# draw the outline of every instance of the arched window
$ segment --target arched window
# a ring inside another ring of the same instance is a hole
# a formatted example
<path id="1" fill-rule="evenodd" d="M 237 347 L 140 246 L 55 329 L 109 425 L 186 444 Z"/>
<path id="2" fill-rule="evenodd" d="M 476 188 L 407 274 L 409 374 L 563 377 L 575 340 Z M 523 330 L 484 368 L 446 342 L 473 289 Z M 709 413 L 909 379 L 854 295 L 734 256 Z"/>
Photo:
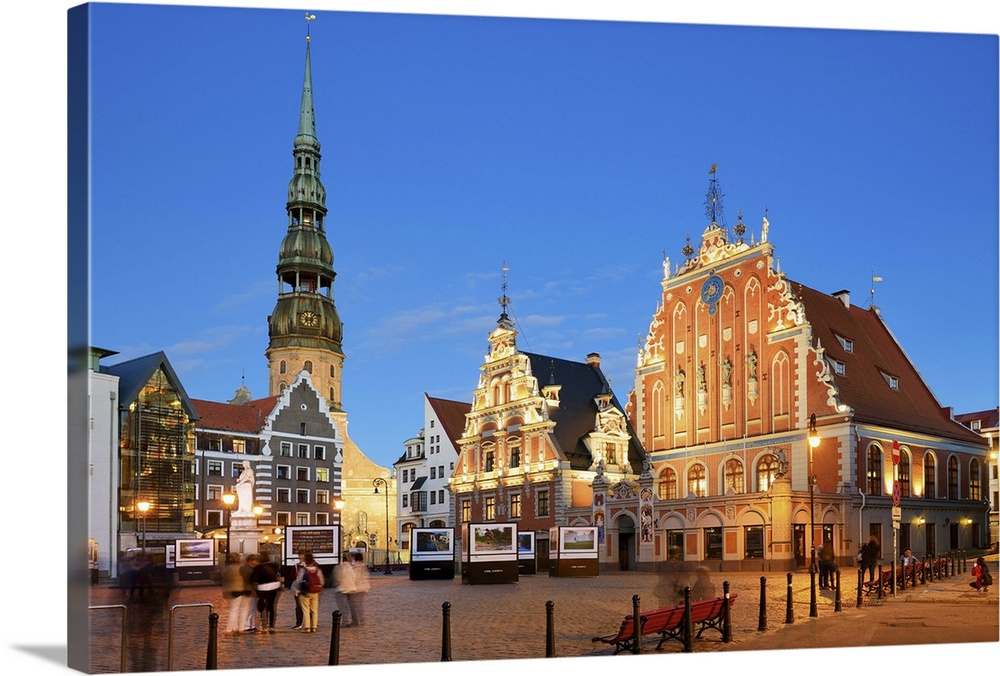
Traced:
<path id="1" fill-rule="evenodd" d="M 731 458 L 725 462 L 724 475 L 724 493 L 728 493 L 730 489 L 735 493 L 740 494 L 744 492 L 744 471 L 743 464 L 735 458 Z"/>
<path id="2" fill-rule="evenodd" d="M 311 374 L 313 369 L 313 365 L 312 362 L 308 360 L 304 362 L 304 367 L 303 365 L 304 370 Z"/>
<path id="3" fill-rule="evenodd" d="M 776 476 L 779 469 L 779 465 L 777 457 L 772 454 L 766 454 L 759 459 L 756 470 L 757 480 L 757 492 L 766 492 L 771 486 Z"/>
<path id="4" fill-rule="evenodd" d="M 510 456 L 509 467 L 513 469 L 519 467 L 521 463 L 521 451 L 520 440 L 516 439 L 511 441 L 510 445 L 509 454 Z"/>
<path id="5" fill-rule="evenodd" d="M 981 481 L 980 464 L 978 459 L 972 459 L 970 463 L 970 473 L 969 496 L 969 500 L 981 500 Z"/>
<path id="6" fill-rule="evenodd" d="M 928 498 L 936 498 L 936 473 L 935 458 L 932 453 L 926 453 L 924 459 L 924 486 L 923 497 Z"/>
<path id="7" fill-rule="evenodd" d="M 493 444 L 487 444 L 482 447 L 483 453 L 483 472 L 490 472 L 494 471 L 495 461 L 495 453 Z"/>
<path id="8" fill-rule="evenodd" d="M 706 497 L 706 478 L 705 466 L 701 464 L 696 464 L 689 469 L 687 481 L 688 489 L 688 493 L 692 494 L 696 497 Z"/>
<path id="9" fill-rule="evenodd" d="M 329 374 L 331 378 L 335 377 L 335 367 L 334 365 L 330 365 L 329 370 Z"/>
<path id="10" fill-rule="evenodd" d="M 334 389 L 331 387 L 329 390 L 329 398 L 332 402 L 333 401 L 335 397 L 334 394 Z"/>
<path id="11" fill-rule="evenodd" d="M 657 488 L 658 492 L 658 497 L 662 500 L 673 500 L 677 499 L 677 475 L 675 471 L 669 467 L 663 469 L 659 474 L 659 479 Z"/>
<path id="12" fill-rule="evenodd" d="M 666 398 L 663 384 L 658 379 L 652 388 L 651 405 L 651 437 L 655 438 L 663 435 L 663 412 L 666 405 Z"/>
<path id="13" fill-rule="evenodd" d="M 868 447 L 867 460 L 866 487 L 869 495 L 880 495 L 884 494 L 884 487 L 882 481 L 882 450 L 877 444 L 873 444 Z"/>
<path id="14" fill-rule="evenodd" d="M 286 362 L 283 360 L 279 362 L 279 374 L 285 374 L 286 372 Z"/>
<path id="15" fill-rule="evenodd" d="M 958 485 L 959 487 L 958 462 L 956 456 L 950 456 L 948 459 L 947 469 L 948 483 L 948 499 L 956 500 L 959 496 Z"/>
<path id="16" fill-rule="evenodd" d="M 900 454 L 900 458 L 898 466 L 898 479 L 900 484 L 901 496 L 906 497 L 911 497 L 911 456 L 909 451 L 905 449 L 901 449 Z"/>

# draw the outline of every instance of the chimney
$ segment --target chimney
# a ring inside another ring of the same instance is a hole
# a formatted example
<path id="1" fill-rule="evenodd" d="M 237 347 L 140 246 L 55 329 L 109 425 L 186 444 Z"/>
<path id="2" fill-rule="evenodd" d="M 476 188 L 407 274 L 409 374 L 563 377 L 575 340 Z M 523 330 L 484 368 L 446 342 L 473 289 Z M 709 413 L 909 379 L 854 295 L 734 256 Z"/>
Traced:
<path id="1" fill-rule="evenodd" d="M 593 368 L 600 368 L 601 360 L 599 353 L 589 353 L 586 358 L 586 363 Z"/>
<path id="2" fill-rule="evenodd" d="M 849 290 L 842 290 L 831 294 L 840 300 L 844 304 L 845 308 L 850 309 L 850 294 Z"/>

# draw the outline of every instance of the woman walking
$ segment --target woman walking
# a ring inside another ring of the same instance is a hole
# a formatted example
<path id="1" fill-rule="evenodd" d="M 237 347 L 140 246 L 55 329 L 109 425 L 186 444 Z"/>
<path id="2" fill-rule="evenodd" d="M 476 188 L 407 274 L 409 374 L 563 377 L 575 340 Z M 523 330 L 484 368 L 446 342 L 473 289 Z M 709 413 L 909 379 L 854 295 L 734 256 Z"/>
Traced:
<path id="1" fill-rule="evenodd" d="M 280 574 L 277 567 L 271 561 L 267 552 L 261 552 L 258 558 L 259 562 L 252 571 L 250 578 L 255 587 L 258 599 L 257 608 L 261 615 L 261 624 L 260 629 L 261 633 L 273 633 L 275 621 L 275 607 L 277 595 L 282 585 Z"/>

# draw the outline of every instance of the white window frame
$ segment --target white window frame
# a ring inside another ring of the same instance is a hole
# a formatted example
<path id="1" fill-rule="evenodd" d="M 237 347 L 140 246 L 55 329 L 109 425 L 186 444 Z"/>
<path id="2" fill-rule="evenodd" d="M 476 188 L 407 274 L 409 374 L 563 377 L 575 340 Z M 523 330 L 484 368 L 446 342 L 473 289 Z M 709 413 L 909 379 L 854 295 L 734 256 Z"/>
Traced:
<path id="1" fill-rule="evenodd" d="M 206 500 L 221 500 L 222 496 L 225 492 L 225 488 L 224 485 L 214 484 L 208 484 L 206 487 Z M 214 494 L 217 492 L 217 496 Z"/>
<path id="2" fill-rule="evenodd" d="M 310 525 L 310 512 L 295 512 L 295 525 L 300 526 L 306 526 Z"/>
<path id="3" fill-rule="evenodd" d="M 330 495 L 328 490 L 316 490 L 315 492 L 316 504 L 330 504 Z"/>
<path id="4" fill-rule="evenodd" d="M 293 457 L 293 448 L 291 442 L 281 442 L 279 455 L 282 457 Z"/>
<path id="5" fill-rule="evenodd" d="M 291 480 L 292 476 L 291 471 L 291 465 L 276 465 L 275 477 L 276 479 L 287 480 Z M 283 472 L 285 476 L 281 476 Z"/>
<path id="6" fill-rule="evenodd" d="M 313 458 L 317 460 L 325 460 L 325 446 L 319 445 L 315 445 L 313 449 Z"/>
<path id="7" fill-rule="evenodd" d="M 322 483 L 329 483 L 329 469 L 324 467 L 316 467 L 315 470 L 315 481 Z"/>

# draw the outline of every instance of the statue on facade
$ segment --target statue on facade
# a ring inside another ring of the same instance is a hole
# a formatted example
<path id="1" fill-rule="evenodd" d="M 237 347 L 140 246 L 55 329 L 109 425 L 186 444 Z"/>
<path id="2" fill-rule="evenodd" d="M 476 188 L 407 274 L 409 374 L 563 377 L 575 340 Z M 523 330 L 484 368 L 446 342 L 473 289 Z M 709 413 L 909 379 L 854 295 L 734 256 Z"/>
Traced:
<path id="1" fill-rule="evenodd" d="M 243 469 L 238 477 L 235 490 L 237 495 L 238 500 L 236 514 L 242 516 L 248 516 L 253 515 L 253 508 L 254 504 L 253 497 L 254 493 L 255 475 L 249 460 L 243 460 Z"/>

